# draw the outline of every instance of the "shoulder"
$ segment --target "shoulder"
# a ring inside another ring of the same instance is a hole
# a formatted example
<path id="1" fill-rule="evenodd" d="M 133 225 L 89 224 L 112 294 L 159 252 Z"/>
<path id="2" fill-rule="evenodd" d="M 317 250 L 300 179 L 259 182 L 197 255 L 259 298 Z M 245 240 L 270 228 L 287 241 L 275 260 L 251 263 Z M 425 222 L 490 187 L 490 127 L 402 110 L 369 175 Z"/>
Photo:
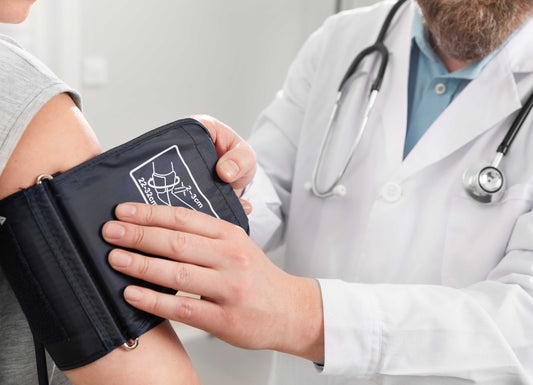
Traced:
<path id="1" fill-rule="evenodd" d="M 319 29 L 310 36 L 300 51 L 296 61 L 300 66 L 305 65 L 309 73 L 325 73 L 324 78 L 330 78 L 332 74 L 343 73 L 358 52 L 374 43 L 386 17 L 396 1 L 392 0 L 386 0 L 367 7 L 362 7 L 338 13 L 327 18 Z M 404 17 L 407 13 L 414 12 L 414 5 L 413 0 L 409 0 L 399 11 L 399 17 L 395 18 L 391 26 L 402 23 L 411 21 L 412 17 Z"/>
<path id="2" fill-rule="evenodd" d="M 0 78 L 3 81 L 10 79 L 9 86 L 20 82 L 21 84 L 28 83 L 28 80 L 35 79 L 41 79 L 48 82 L 58 82 L 59 80 L 49 68 L 28 52 L 23 49 L 16 41 L 9 37 L 4 35 L 0 35 Z"/>
<path id="3" fill-rule="evenodd" d="M 345 30 L 343 31 L 354 29 L 360 32 L 362 28 L 367 28 L 379 30 L 387 14 L 396 2 L 388 0 L 386 1 L 381 1 L 370 6 L 360 7 L 340 12 L 327 18 L 324 24 L 325 27 L 330 30 Z"/>
<path id="4" fill-rule="evenodd" d="M 73 97 L 76 104 L 80 104 L 79 97 L 76 93 L 68 88 L 45 64 L 25 50 L 14 40 L 4 35 L 0 35 L 0 84 L 2 87 L 0 90 L 0 103 L 4 103 L 8 102 L 11 109 L 31 103 L 32 99 L 49 89 L 60 88 L 73 93 Z M 5 111 L 5 106 L 0 105 L 0 110 Z"/>
<path id="5" fill-rule="evenodd" d="M 345 47 L 347 42 L 353 44 L 359 41 L 367 45 L 371 44 L 375 39 L 387 12 L 388 12 L 394 3 L 394 1 L 383 1 L 367 7 L 361 7 L 337 13 L 326 18 L 322 24 L 317 30 L 313 32 L 304 45 L 303 50 L 323 52 L 333 48 Z"/>
<path id="6" fill-rule="evenodd" d="M 81 99 L 78 94 L 64 83 L 44 64 L 26 51 L 13 40 L 0 34 L 0 173 L 4 167 L 23 133 L 34 117 L 46 103 L 56 96 L 62 93 L 68 93 L 79 108 Z"/>
<path id="7" fill-rule="evenodd" d="M 313 33 L 304 46 L 308 52 L 312 52 L 315 56 L 315 60 L 320 60 L 319 58 L 326 62 L 332 62 L 331 58 L 342 59 L 346 56 L 352 58 L 353 54 L 374 43 L 385 20 L 387 15 L 396 2 L 395 0 L 384 0 L 370 6 L 357 8 L 338 13 L 327 18 L 319 29 Z M 409 12 L 414 12 L 414 4 L 413 0 L 408 0 L 399 11 L 399 17 L 396 17 L 392 25 L 410 21 L 411 17 L 403 17 Z"/>

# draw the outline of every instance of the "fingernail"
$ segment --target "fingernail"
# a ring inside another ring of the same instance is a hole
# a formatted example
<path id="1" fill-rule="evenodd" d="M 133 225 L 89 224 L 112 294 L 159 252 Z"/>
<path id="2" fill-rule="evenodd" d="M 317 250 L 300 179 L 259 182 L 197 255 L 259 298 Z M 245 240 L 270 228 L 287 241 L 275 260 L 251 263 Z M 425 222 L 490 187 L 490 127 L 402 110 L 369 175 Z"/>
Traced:
<path id="1" fill-rule="evenodd" d="M 240 171 L 240 169 L 236 162 L 232 160 L 227 160 L 222 163 L 220 167 L 222 172 L 230 182 L 231 181 L 237 176 Z"/>
<path id="2" fill-rule="evenodd" d="M 116 223 L 107 223 L 104 227 L 103 231 L 104 235 L 105 236 L 110 239 L 118 239 L 122 238 L 125 234 L 125 228 L 122 226 Z"/>
<path id="3" fill-rule="evenodd" d="M 142 296 L 142 292 L 138 289 L 134 287 L 127 287 L 124 292 L 124 296 L 127 301 L 130 302 L 137 302 L 141 300 L 143 295 Z"/>
<path id="4" fill-rule="evenodd" d="M 126 204 L 121 204 L 119 205 L 118 205 L 115 211 L 117 216 L 120 217 L 130 217 L 136 214 L 136 208 L 134 205 Z"/>
<path id="5" fill-rule="evenodd" d="M 112 251 L 110 255 L 109 256 L 109 261 L 112 266 L 122 268 L 128 267 L 131 264 L 132 260 L 131 256 L 123 252 L 119 251 Z"/>

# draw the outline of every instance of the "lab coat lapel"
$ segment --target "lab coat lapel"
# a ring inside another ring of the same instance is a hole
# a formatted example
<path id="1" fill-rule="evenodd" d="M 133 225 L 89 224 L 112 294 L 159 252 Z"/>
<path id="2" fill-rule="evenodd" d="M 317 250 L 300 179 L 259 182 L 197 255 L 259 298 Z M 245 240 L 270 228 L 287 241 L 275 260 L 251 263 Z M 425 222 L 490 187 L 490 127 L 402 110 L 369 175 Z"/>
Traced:
<path id="1" fill-rule="evenodd" d="M 515 73 L 519 72 L 528 73 L 533 71 L 533 62 L 531 49 L 527 48 L 531 45 L 529 36 L 533 33 L 533 23 L 529 22 L 515 37 L 487 66 L 477 78 L 473 80 L 437 119 L 423 136 L 405 160 L 399 170 L 399 179 L 403 179 L 446 157 L 486 131 L 496 126 L 507 117 L 521 108 L 522 104 L 519 91 L 516 84 Z"/>
<path id="2" fill-rule="evenodd" d="M 491 63 L 495 64 L 476 79 L 471 82 L 429 128 L 406 158 L 400 172 L 401 177 L 406 177 L 444 158 L 495 125 L 513 112 L 520 108 L 521 104 L 516 88 L 513 74 L 501 67 L 505 63 Z"/>
<path id="3" fill-rule="evenodd" d="M 391 25 L 389 32 L 386 36 L 385 44 L 389 50 L 389 65 L 385 76 L 381 93 L 378 97 L 375 109 L 377 118 L 383 126 L 384 132 L 383 142 L 386 149 L 385 153 L 387 157 L 386 162 L 390 169 L 395 170 L 403 160 L 403 145 L 406 133 L 408 92 L 408 80 L 412 33 L 413 16 L 415 11 L 415 3 L 410 3 L 405 9 L 401 10 L 396 18 L 397 24 Z"/>

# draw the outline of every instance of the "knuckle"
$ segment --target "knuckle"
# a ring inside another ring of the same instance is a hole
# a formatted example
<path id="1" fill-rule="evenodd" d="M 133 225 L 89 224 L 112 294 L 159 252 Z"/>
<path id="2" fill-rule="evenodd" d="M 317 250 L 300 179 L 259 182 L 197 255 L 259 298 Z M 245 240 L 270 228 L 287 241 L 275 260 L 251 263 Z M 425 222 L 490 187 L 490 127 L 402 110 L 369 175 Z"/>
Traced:
<path id="1" fill-rule="evenodd" d="M 217 230 L 215 234 L 216 238 L 223 240 L 230 239 L 231 239 L 231 232 L 226 229 L 225 225 L 223 226 L 222 226 L 218 229 Z"/>
<path id="2" fill-rule="evenodd" d="M 232 282 L 228 284 L 228 285 L 232 300 L 233 301 L 237 303 L 241 303 L 244 298 L 247 291 L 247 290 L 244 285 L 240 282 Z"/>
<path id="3" fill-rule="evenodd" d="M 183 289 L 187 287 L 190 281 L 191 276 L 190 275 L 190 271 L 186 265 L 182 264 L 178 264 L 175 277 L 176 282 L 179 287 Z"/>
<path id="4" fill-rule="evenodd" d="M 173 211 L 173 218 L 172 218 L 175 228 L 179 228 L 184 225 L 188 222 L 191 215 L 191 211 L 183 207 L 176 207 Z"/>
<path id="5" fill-rule="evenodd" d="M 136 226 L 134 227 L 133 238 L 133 242 L 134 246 L 139 247 L 143 244 L 144 240 L 145 232 L 144 228 L 141 226 Z"/>
<path id="6" fill-rule="evenodd" d="M 149 223 L 147 224 L 153 223 L 154 217 L 154 209 L 152 205 L 145 205 L 144 215 L 144 219 L 145 223 Z"/>
<path id="7" fill-rule="evenodd" d="M 143 257 L 140 264 L 138 266 L 138 274 L 142 276 L 143 276 L 147 275 L 150 271 L 151 267 L 150 259 L 147 257 Z"/>
<path id="8" fill-rule="evenodd" d="M 172 238 L 171 236 L 171 241 L 170 248 L 173 255 L 180 255 L 187 246 L 187 239 L 186 235 L 180 232 L 174 232 Z"/>
<path id="9" fill-rule="evenodd" d="M 246 155 L 244 160 L 246 168 L 249 169 L 254 169 L 256 165 L 256 157 L 255 153 L 251 147 L 247 143 L 244 149 L 246 151 Z"/>
<path id="10" fill-rule="evenodd" d="M 239 274 L 238 278 L 232 280 L 228 282 L 226 282 L 226 286 L 228 289 L 227 293 L 229 293 L 229 301 L 236 304 L 241 304 L 247 301 L 250 295 L 250 293 L 254 291 L 255 284 L 254 279 L 247 274 Z"/>
<path id="11" fill-rule="evenodd" d="M 232 259 L 235 264 L 242 270 L 247 270 L 251 263 L 250 258 L 247 253 L 241 250 L 236 250 L 232 255 Z"/>
<path id="12" fill-rule="evenodd" d="M 239 226 L 233 224 L 229 222 L 224 221 L 220 221 L 220 227 L 219 227 L 217 236 L 221 239 L 227 239 L 234 240 L 238 239 L 242 236 L 241 231 L 245 234 L 244 230 Z"/>
<path id="13" fill-rule="evenodd" d="M 236 324 L 236 319 L 234 315 L 231 311 L 222 310 L 220 313 L 220 318 L 221 322 L 226 328 L 230 329 L 234 329 Z"/>
<path id="14" fill-rule="evenodd" d="M 230 224 L 232 227 L 231 231 L 232 230 L 238 238 L 239 239 L 248 238 L 248 236 L 245 230 L 241 227 L 237 225 L 231 224 Z"/>
<path id="15" fill-rule="evenodd" d="M 250 145 L 243 140 L 239 140 L 235 147 L 235 148 L 239 153 L 239 162 L 242 167 L 247 170 L 251 169 L 251 168 L 255 167 L 256 161 L 256 157 L 255 153 Z"/>
<path id="16" fill-rule="evenodd" d="M 146 307 L 149 312 L 156 313 L 156 314 L 160 311 L 161 307 L 161 305 L 157 295 L 150 295 L 148 299 L 147 300 L 147 307 Z"/>
<path id="17" fill-rule="evenodd" d="M 176 312 L 177 318 L 183 320 L 187 320 L 192 318 L 194 313 L 193 310 L 193 306 L 191 302 L 189 301 L 185 301 L 183 302 L 177 306 Z"/>

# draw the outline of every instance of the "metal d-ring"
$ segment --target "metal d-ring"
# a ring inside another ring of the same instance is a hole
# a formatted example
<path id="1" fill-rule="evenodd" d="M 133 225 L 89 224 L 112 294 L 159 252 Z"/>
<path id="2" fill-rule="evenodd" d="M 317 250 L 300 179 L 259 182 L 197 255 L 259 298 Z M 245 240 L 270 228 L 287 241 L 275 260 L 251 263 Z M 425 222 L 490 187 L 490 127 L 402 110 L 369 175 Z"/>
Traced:
<path id="1" fill-rule="evenodd" d="M 133 350 L 138 347 L 139 343 L 139 339 L 137 337 L 135 340 L 131 339 L 123 344 L 122 346 L 127 350 L 129 351 Z"/>
<path id="2" fill-rule="evenodd" d="M 37 177 L 36 182 L 38 184 L 43 184 L 41 183 L 45 180 L 52 180 L 53 178 L 54 177 L 48 174 L 42 174 Z"/>

